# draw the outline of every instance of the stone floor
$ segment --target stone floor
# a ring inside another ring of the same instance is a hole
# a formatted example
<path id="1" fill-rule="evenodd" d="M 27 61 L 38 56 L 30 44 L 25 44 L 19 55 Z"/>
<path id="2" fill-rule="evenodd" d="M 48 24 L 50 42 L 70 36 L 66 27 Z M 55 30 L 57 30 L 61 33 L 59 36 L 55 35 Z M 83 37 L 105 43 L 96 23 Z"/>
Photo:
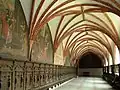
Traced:
<path id="1" fill-rule="evenodd" d="M 50 89 L 48 90 L 113 90 L 115 89 L 111 89 L 113 88 L 102 79 L 101 78 L 89 77 L 78 77 L 80 78 L 75 78 L 67 82 L 56 88 Z"/>

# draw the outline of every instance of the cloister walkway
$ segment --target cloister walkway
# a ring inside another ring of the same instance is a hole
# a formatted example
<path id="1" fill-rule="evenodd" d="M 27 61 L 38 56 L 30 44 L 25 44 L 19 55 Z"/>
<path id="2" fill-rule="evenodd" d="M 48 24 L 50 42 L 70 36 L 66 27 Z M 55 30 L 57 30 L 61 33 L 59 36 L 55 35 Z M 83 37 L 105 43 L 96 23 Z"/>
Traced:
<path id="1" fill-rule="evenodd" d="M 93 77 L 78 77 L 80 78 L 75 78 L 64 84 L 54 89 L 51 90 L 115 90 L 113 89 L 112 88 L 109 84 L 106 84 L 108 83 L 101 78 Z"/>

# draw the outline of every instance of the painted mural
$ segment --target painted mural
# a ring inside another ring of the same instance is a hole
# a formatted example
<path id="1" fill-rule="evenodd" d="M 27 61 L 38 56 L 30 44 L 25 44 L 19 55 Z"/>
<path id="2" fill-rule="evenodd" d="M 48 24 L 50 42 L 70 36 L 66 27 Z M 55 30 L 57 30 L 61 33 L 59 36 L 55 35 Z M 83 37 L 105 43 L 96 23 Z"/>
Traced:
<path id="1" fill-rule="evenodd" d="M 54 64 L 57 65 L 64 65 L 65 60 L 64 60 L 63 47 L 63 43 L 60 43 L 60 44 L 57 49 L 55 53 L 54 54 Z"/>
<path id="2" fill-rule="evenodd" d="M 27 26 L 23 11 L 20 3 L 19 0 L 0 0 L 0 57 L 16 59 L 24 59 L 26 58 L 27 60 Z"/>
<path id="3" fill-rule="evenodd" d="M 64 65 L 67 66 L 71 66 L 70 58 L 69 54 L 68 56 L 64 57 L 65 58 L 65 62 Z"/>
<path id="4" fill-rule="evenodd" d="M 42 29 L 42 31 L 41 29 L 38 35 L 35 42 L 34 43 L 32 49 L 32 53 L 31 57 L 32 61 L 34 61 L 44 63 L 53 63 L 53 50 L 52 39 L 50 31 L 48 25 L 45 25 Z"/>
<path id="5" fill-rule="evenodd" d="M 70 66 L 71 62 L 70 64 L 70 54 L 68 49 L 64 49 L 63 52 L 64 64 L 66 66 Z"/>

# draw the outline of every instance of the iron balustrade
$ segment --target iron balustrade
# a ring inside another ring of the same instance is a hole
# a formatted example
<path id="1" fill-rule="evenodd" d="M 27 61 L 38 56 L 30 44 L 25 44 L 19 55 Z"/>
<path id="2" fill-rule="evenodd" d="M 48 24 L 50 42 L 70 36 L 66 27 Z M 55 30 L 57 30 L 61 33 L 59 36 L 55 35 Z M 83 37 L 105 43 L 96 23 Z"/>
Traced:
<path id="1" fill-rule="evenodd" d="M 118 74 L 120 77 L 120 64 L 115 64 L 117 65 L 104 66 L 103 69 L 103 73 L 114 74 Z"/>
<path id="2" fill-rule="evenodd" d="M 46 90 L 54 85 L 61 83 L 72 78 L 76 76 L 76 71 L 75 67 L 66 66 L 58 65 L 47 64 L 34 62 L 29 61 L 13 60 L 1 59 L 0 62 L 0 90 Z"/>

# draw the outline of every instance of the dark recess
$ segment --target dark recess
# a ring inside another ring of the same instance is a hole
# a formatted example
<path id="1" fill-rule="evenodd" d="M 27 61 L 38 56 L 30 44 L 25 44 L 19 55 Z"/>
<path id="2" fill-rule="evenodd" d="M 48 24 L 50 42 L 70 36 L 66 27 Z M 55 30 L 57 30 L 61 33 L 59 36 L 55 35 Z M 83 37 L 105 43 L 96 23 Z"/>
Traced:
<path id="1" fill-rule="evenodd" d="M 89 52 L 90 53 L 85 54 L 80 58 L 79 63 L 79 68 L 102 68 L 103 66 L 102 61 L 100 57 L 93 53 Z"/>

